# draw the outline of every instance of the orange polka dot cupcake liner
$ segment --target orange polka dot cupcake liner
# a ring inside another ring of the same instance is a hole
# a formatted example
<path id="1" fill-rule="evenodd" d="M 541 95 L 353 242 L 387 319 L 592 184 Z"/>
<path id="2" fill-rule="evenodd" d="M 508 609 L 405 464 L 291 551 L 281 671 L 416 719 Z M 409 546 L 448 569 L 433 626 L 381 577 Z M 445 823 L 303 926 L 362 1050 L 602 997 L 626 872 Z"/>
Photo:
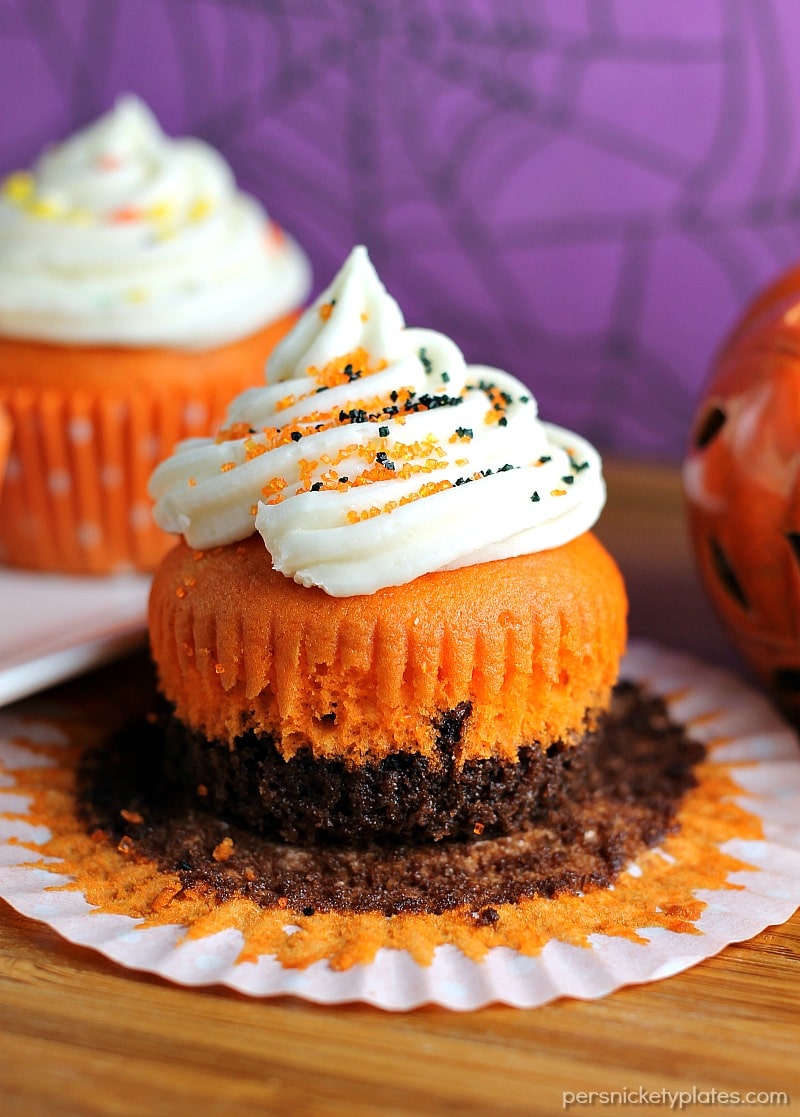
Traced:
<path id="1" fill-rule="evenodd" d="M 152 470 L 184 438 L 206 435 L 222 422 L 230 398 L 261 379 L 268 352 L 296 319 L 291 315 L 261 332 L 257 349 L 250 338 L 215 351 L 198 354 L 101 350 L 88 353 L 88 369 L 80 368 L 81 352 L 49 346 L 48 357 L 57 363 L 49 376 L 42 372 L 34 344 L 5 342 L 0 353 L 0 408 L 7 421 L 9 444 L 0 503 L 0 561 L 26 568 L 60 573 L 96 575 L 152 570 L 175 541 L 154 524 L 147 487 Z M 14 363 L 18 353 L 27 361 L 29 349 L 33 355 L 19 370 Z"/>

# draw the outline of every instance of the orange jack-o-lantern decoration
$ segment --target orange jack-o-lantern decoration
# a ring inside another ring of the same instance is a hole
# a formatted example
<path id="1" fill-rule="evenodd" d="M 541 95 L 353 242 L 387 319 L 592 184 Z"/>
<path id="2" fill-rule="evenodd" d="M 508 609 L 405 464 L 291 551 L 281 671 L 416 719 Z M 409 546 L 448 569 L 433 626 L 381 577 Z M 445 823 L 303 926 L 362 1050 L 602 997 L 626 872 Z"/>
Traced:
<path id="1" fill-rule="evenodd" d="M 749 307 L 718 357 L 692 430 L 692 444 L 684 467 L 684 485 L 688 503 L 690 531 L 701 578 L 731 640 L 791 717 L 800 722 L 800 272 L 799 268 L 766 291 Z"/>

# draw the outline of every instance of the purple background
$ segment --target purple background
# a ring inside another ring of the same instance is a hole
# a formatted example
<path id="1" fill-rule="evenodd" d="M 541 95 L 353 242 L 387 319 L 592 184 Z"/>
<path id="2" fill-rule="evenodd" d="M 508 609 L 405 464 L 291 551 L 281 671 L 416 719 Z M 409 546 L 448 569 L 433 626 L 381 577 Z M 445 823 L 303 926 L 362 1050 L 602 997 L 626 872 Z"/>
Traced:
<path id="1" fill-rule="evenodd" d="M 30 163 L 39 148 L 106 110 L 120 91 L 133 90 L 148 100 L 169 132 L 201 135 L 225 153 L 243 186 L 262 198 L 272 215 L 298 237 L 312 256 L 319 290 L 355 242 L 364 242 L 410 323 L 450 332 L 471 359 L 503 366 L 530 383 L 545 417 L 580 429 L 607 450 L 675 459 L 682 455 L 691 418 L 714 350 L 751 293 L 800 256 L 800 66 L 800 4 L 787 0 L 323 0 L 0 0 L 0 174 Z"/>

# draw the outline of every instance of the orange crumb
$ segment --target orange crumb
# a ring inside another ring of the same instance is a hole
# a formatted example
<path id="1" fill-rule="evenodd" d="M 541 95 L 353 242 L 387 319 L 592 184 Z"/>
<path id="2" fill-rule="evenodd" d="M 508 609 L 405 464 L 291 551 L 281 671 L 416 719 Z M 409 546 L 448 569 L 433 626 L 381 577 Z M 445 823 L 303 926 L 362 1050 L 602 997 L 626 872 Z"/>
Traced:
<path id="1" fill-rule="evenodd" d="M 179 882 L 173 882 L 164 888 L 152 899 L 151 904 L 153 911 L 160 913 L 182 892 L 182 888 Z"/>
<path id="2" fill-rule="evenodd" d="M 234 843 L 232 838 L 227 836 L 215 847 L 212 853 L 213 859 L 218 862 L 224 862 L 230 859 L 234 853 Z"/>

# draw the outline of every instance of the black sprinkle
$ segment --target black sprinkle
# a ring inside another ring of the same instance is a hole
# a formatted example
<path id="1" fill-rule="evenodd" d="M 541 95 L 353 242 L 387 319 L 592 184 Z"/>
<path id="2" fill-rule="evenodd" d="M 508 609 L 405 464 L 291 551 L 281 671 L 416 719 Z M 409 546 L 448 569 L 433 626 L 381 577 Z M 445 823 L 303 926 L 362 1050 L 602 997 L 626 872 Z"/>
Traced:
<path id="1" fill-rule="evenodd" d="M 377 452 L 376 459 L 377 463 L 385 467 L 386 469 L 394 471 L 395 469 L 395 463 L 389 459 L 387 454 L 383 451 Z"/>
<path id="2" fill-rule="evenodd" d="M 297 442 L 303 437 L 301 433 L 297 431 L 293 431 L 290 436 L 292 441 Z"/>
<path id="3" fill-rule="evenodd" d="M 562 482 L 568 485 L 572 485 L 574 482 L 574 477 L 571 475 L 566 475 L 561 478 Z"/>
<path id="4" fill-rule="evenodd" d="M 506 417 L 504 416 L 498 420 L 498 426 L 504 427 L 507 426 L 508 421 Z"/>
<path id="5" fill-rule="evenodd" d="M 543 455 L 538 460 L 538 464 L 545 464 L 551 461 L 551 456 Z"/>
<path id="6" fill-rule="evenodd" d="M 381 426 L 378 433 L 380 437 L 388 437 L 389 433 L 389 426 Z"/>
<path id="7" fill-rule="evenodd" d="M 448 372 L 444 371 L 443 371 L 441 375 L 441 378 L 444 383 L 448 383 L 450 379 L 449 374 Z"/>
<path id="8" fill-rule="evenodd" d="M 455 432 L 457 436 L 462 438 L 473 439 L 473 428 L 457 427 Z"/>
<path id="9" fill-rule="evenodd" d="M 427 355 L 426 349 L 424 347 L 419 349 L 418 354 L 420 360 L 424 367 L 426 374 L 429 374 L 434 370 L 431 362 Z"/>
<path id="10" fill-rule="evenodd" d="M 532 502 L 538 502 L 540 501 L 540 497 L 537 491 L 534 491 L 531 496 L 530 498 Z"/>
<path id="11" fill-rule="evenodd" d="M 347 476 L 340 476 L 338 479 L 339 483 L 348 483 L 349 481 L 349 477 Z"/>
<path id="12" fill-rule="evenodd" d="M 525 404 L 529 402 L 530 402 L 530 397 L 529 397 L 525 395 L 519 397 L 519 402 Z"/>
<path id="13" fill-rule="evenodd" d="M 311 484 L 311 491 L 320 491 L 323 487 L 323 483 L 320 481 Z"/>
<path id="14" fill-rule="evenodd" d="M 512 470 L 515 468 L 511 463 L 507 463 L 502 466 L 498 468 L 497 473 Z"/>

